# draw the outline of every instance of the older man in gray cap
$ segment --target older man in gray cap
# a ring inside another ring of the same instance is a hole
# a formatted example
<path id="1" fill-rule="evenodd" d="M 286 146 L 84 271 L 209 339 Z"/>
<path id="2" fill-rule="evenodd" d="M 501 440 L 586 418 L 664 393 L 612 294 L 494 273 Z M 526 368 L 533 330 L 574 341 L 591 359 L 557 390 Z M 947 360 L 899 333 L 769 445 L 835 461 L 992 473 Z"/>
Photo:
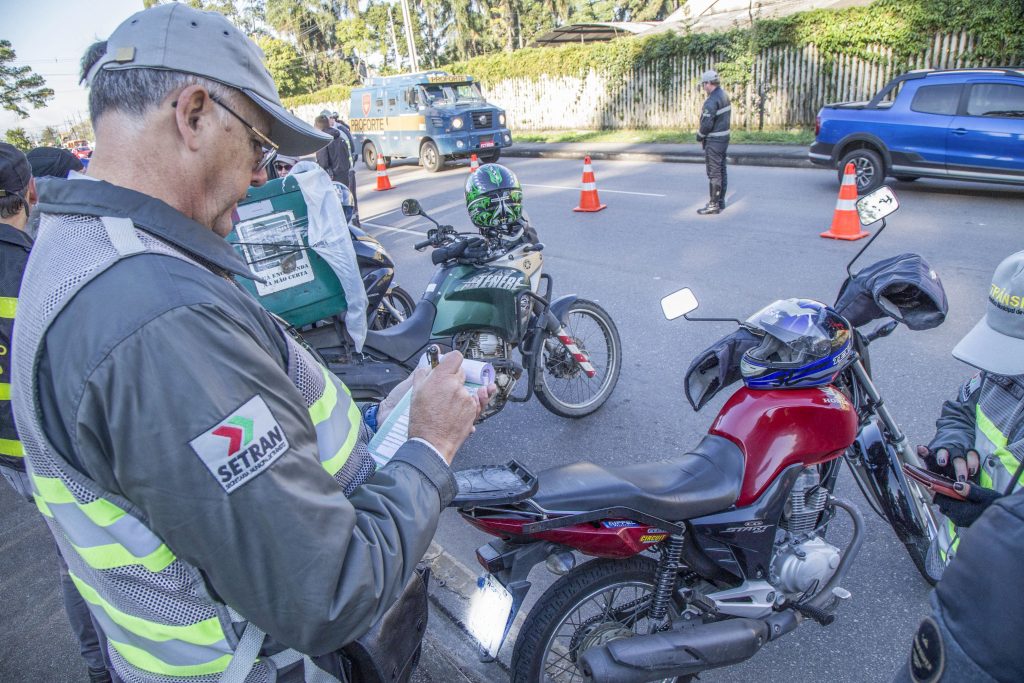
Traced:
<path id="1" fill-rule="evenodd" d="M 702 86 L 707 96 L 702 108 L 697 139 L 704 146 L 710 198 L 706 206 L 697 211 L 700 215 L 716 214 L 724 210 L 727 187 L 726 155 L 729 142 L 730 131 L 731 109 L 729 98 L 721 87 L 717 71 L 709 70 L 702 75 Z"/>
<path id="2" fill-rule="evenodd" d="M 921 622 L 913 641 L 908 662 L 895 679 L 902 683 L 1024 681 L 1024 662 L 1015 636 L 1024 631 L 1024 607 L 1020 598 L 1024 577 L 1024 497 L 1020 484 L 1024 459 L 1024 250 L 1004 259 L 993 275 L 984 317 L 954 348 L 952 355 L 980 370 L 960 387 L 956 397 L 944 404 L 932 443 L 918 448 L 923 460 L 934 471 L 957 481 L 965 501 L 936 493 L 935 501 L 949 519 L 940 536 L 938 550 L 948 565 L 931 599 L 932 613 Z"/>
<path id="3" fill-rule="evenodd" d="M 330 140 L 284 110 L 258 48 L 222 16 L 172 2 L 134 14 L 82 59 L 98 148 L 86 179 L 40 181 L 38 233 L 20 293 L 13 362 L 13 401 L 33 492 L 69 566 L 71 577 L 109 641 L 111 665 L 120 678 L 134 682 L 337 681 L 345 676 L 339 649 L 367 631 L 404 592 L 456 487 L 448 465 L 470 431 L 486 393 L 466 394 L 458 352 L 416 379 L 406 444 L 379 469 L 365 448 L 372 429 L 346 389 L 233 281 L 253 274 L 226 241 L 233 211 L 251 183 L 260 182 L 277 151 L 295 156 L 311 154 Z"/>

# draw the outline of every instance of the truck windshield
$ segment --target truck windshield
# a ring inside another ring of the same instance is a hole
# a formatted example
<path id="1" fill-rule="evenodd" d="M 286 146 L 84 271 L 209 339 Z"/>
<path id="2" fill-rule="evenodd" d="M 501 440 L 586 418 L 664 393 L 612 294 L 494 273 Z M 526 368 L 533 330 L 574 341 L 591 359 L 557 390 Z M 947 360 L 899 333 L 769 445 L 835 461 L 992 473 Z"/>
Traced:
<path id="1" fill-rule="evenodd" d="M 453 103 L 471 101 L 484 101 L 483 96 L 478 85 L 474 83 L 467 83 L 454 85 L 439 85 L 435 84 L 420 86 L 421 95 L 427 105 L 444 103 Z"/>

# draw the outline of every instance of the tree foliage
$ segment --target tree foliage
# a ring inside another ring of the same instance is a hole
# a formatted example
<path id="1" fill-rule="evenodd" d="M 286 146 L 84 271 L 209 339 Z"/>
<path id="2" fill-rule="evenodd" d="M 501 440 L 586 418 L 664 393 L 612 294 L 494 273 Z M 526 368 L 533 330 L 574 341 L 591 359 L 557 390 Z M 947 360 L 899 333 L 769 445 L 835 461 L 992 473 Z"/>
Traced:
<path id="1" fill-rule="evenodd" d="M 27 133 L 25 129 L 21 127 L 9 129 L 5 132 L 5 141 L 23 152 L 27 152 L 32 149 L 35 145 L 33 140 Z"/>
<path id="2" fill-rule="evenodd" d="M 0 39 L 0 103 L 5 110 L 12 111 L 22 118 L 27 118 L 29 114 L 25 107 L 30 106 L 37 109 L 43 107 L 54 95 L 53 89 L 46 86 L 44 78 L 40 74 L 35 74 L 29 66 L 18 66 L 14 64 L 16 53 L 10 41 Z"/>

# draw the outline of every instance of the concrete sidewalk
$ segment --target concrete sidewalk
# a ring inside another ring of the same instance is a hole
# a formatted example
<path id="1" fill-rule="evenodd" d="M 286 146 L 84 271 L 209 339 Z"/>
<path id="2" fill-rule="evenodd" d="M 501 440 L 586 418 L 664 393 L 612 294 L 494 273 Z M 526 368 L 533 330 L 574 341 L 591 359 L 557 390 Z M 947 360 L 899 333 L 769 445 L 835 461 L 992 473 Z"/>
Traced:
<path id="1" fill-rule="evenodd" d="M 514 142 L 513 146 L 502 150 L 502 156 L 515 157 L 581 159 L 587 155 L 596 160 L 619 160 L 684 163 L 704 163 L 704 152 L 699 144 L 591 143 L 530 143 Z M 808 146 L 799 145 L 731 144 L 728 149 L 727 158 L 729 164 L 797 168 L 808 168 L 813 167 L 808 158 Z"/>

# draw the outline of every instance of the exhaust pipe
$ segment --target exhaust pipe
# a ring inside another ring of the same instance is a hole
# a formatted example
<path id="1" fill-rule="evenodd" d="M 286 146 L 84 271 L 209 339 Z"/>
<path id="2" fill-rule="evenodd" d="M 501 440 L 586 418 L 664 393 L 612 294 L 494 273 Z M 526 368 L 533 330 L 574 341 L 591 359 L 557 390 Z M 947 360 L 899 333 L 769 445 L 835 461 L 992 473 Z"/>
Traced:
<path id="1" fill-rule="evenodd" d="M 696 674 L 706 670 L 738 663 L 750 658 L 769 640 L 780 635 L 765 619 L 734 618 L 723 621 L 683 628 L 678 630 L 615 640 L 602 647 L 588 649 L 581 657 L 581 667 L 585 683 L 643 683 L 654 680 Z M 797 625 L 794 618 L 792 628 Z"/>

